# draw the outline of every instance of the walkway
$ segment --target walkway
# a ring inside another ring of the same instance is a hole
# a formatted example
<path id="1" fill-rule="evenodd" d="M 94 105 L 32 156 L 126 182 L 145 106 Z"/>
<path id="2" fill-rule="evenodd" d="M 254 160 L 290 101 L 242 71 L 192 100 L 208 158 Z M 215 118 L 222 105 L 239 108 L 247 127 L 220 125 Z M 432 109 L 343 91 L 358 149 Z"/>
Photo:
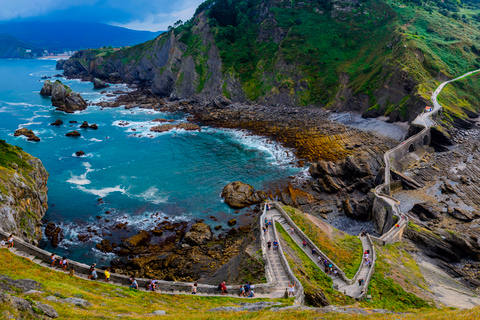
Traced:
<path id="1" fill-rule="evenodd" d="M 372 267 L 366 267 L 362 260 L 362 262 L 356 276 L 352 280 L 348 279 L 349 280 L 344 279 L 340 276 L 335 277 L 332 275 L 327 275 L 332 278 L 335 288 L 339 291 L 353 298 L 359 298 L 363 292 L 364 287 L 368 285 L 367 281 L 363 286 L 358 286 L 357 279 L 363 279 L 367 280 L 368 273 Z M 267 219 L 279 222 L 282 226 L 290 235 L 297 245 L 303 248 L 303 236 L 297 229 L 298 228 L 295 224 L 293 225 L 288 221 L 284 217 L 277 209 L 273 208 L 267 212 Z M 322 272 L 324 272 L 323 263 L 319 264 L 318 259 L 319 255 L 329 260 L 325 255 L 319 254 L 312 254 L 312 244 L 307 241 L 307 245 L 305 252 L 310 259 L 317 265 Z M 374 250 L 366 237 L 359 237 L 362 243 L 363 251 L 358 253 L 359 255 L 368 250 L 372 254 Z M 315 246 L 315 249 L 318 253 L 319 249 Z M 293 227 L 293 235 L 291 230 Z"/>
<path id="2" fill-rule="evenodd" d="M 403 213 L 404 219 L 400 219 L 401 212 L 400 209 L 400 202 L 390 195 L 390 161 L 395 157 L 391 155 L 403 146 L 407 145 L 419 135 L 422 134 L 436 123 L 430 118 L 441 110 L 442 106 L 438 102 L 437 97 L 443 89 L 448 83 L 453 82 L 480 71 L 480 69 L 476 69 L 454 79 L 441 83 L 433 93 L 431 99 L 433 106 L 432 111 L 419 114 L 412 123 L 423 126 L 424 128 L 421 132 L 415 135 L 393 148 L 387 151 L 384 156 L 385 168 L 385 181 L 383 184 L 376 187 L 374 192 L 375 196 L 386 202 L 391 208 L 395 216 L 399 217 L 399 227 L 394 226 L 386 233 L 378 239 L 385 244 L 397 241 L 397 240 L 403 231 L 403 228 L 407 225 L 408 221 L 407 215 Z"/>

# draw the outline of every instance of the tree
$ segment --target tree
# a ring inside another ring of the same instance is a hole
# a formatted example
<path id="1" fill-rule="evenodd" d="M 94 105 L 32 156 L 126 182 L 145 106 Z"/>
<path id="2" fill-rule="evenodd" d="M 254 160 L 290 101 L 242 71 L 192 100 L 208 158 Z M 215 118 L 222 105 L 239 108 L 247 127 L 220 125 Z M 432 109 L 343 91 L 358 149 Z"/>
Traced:
<path id="1" fill-rule="evenodd" d="M 175 28 L 183 24 L 183 21 L 182 20 L 178 20 L 178 21 L 174 23 L 174 26 Z"/>

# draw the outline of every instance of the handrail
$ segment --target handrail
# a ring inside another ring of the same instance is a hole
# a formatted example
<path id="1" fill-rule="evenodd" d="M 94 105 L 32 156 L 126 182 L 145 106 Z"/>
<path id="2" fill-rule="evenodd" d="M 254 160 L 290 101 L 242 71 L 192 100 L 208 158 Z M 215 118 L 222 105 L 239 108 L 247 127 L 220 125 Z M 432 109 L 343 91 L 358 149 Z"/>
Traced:
<path id="1" fill-rule="evenodd" d="M 272 223 L 275 242 L 276 240 L 278 244 L 277 248 L 281 263 L 285 271 L 291 282 L 295 284 L 295 300 L 294 305 L 302 305 L 304 302 L 304 291 L 303 286 L 293 273 L 283 251 L 278 235 L 274 219 L 272 219 Z M 288 288 L 287 291 L 288 293 Z"/>
<path id="2" fill-rule="evenodd" d="M 300 236 L 302 239 L 306 241 L 309 245 L 315 249 L 317 253 L 323 257 L 332 264 L 332 266 L 336 268 L 341 279 L 342 278 L 348 284 L 352 284 L 352 279 L 350 279 L 345 275 L 344 271 L 335 264 L 332 259 L 328 258 L 328 256 L 315 245 L 307 235 L 305 235 L 303 231 L 298 227 L 284 210 L 281 205 L 280 205 L 276 202 L 272 202 L 276 208 L 277 210 L 287 221 L 295 230 Z"/>
<path id="3" fill-rule="evenodd" d="M 367 234 L 367 240 L 369 243 L 372 249 L 372 264 L 367 274 L 364 284 L 364 289 L 360 296 L 356 298 L 358 299 L 356 300 L 360 300 L 364 299 L 368 291 L 368 287 L 375 270 L 376 255 L 376 251 L 372 240 L 369 234 Z"/>

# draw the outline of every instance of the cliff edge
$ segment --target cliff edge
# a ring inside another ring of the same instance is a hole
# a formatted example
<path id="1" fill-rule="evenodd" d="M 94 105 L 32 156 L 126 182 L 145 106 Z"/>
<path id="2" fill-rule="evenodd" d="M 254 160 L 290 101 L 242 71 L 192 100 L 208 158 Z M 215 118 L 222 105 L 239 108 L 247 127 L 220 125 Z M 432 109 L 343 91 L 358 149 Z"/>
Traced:
<path id="1" fill-rule="evenodd" d="M 0 228 L 6 232 L 11 233 L 24 240 L 37 245 L 42 236 L 41 224 L 40 222 L 45 213 L 48 208 L 47 199 L 47 193 L 48 189 L 46 185 L 49 175 L 45 169 L 41 161 L 25 152 L 19 147 L 7 144 L 4 140 L 0 140 Z"/>

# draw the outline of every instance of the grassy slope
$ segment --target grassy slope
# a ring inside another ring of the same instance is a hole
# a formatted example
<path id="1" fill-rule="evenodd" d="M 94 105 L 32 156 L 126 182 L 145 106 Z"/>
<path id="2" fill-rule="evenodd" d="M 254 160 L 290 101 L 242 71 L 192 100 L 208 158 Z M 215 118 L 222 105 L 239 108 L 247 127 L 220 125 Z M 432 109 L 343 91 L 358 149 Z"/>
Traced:
<path id="1" fill-rule="evenodd" d="M 453 115 L 461 116 L 463 113 L 462 109 L 473 110 L 478 110 L 480 103 L 480 75 L 477 73 L 460 80 L 447 84 L 438 97 L 439 102 L 445 109 L 450 110 L 446 117 L 450 118 Z"/>
<path id="2" fill-rule="evenodd" d="M 451 4 L 459 13 L 446 12 L 442 7 L 445 1 L 429 0 L 422 5 L 404 0 L 364 0 L 357 5 L 339 4 L 344 7 L 351 6 L 345 11 L 331 11 L 323 8 L 326 2 L 318 0 L 281 2 L 270 0 L 217 1 L 207 0 L 195 14 L 205 11 L 210 18 L 209 24 L 221 57 L 224 75 L 223 94 L 229 98 L 231 94 L 226 88 L 226 78 L 231 74 L 240 80 L 247 98 L 256 101 L 282 93 L 290 96 L 292 101 L 301 105 L 329 106 L 333 104 L 339 85 L 339 74 L 343 72 L 348 74 L 350 81 L 349 85 L 355 94 L 367 94 L 371 107 L 388 116 L 395 111 L 405 120 L 420 97 L 429 100 L 429 94 L 440 82 L 439 75 L 453 77 L 480 67 L 480 19 L 476 16 L 480 10 L 476 7 L 467 6 L 460 1 Z M 211 74 L 206 63 L 208 46 L 191 31 L 197 22 L 195 17 L 174 29 L 174 33 L 187 45 L 183 56 L 192 56 L 199 81 L 196 85 L 197 94 L 203 91 L 205 83 Z M 138 63 L 141 57 L 153 58 L 158 43 L 165 42 L 172 33 L 166 33 L 151 41 L 115 52 L 106 48 L 94 50 L 90 56 L 116 59 L 121 60 L 127 68 Z M 384 101 L 379 101 L 376 93 L 392 75 L 401 80 L 398 88 L 387 86 L 395 92 L 401 92 L 403 77 L 398 75 L 405 70 L 416 85 L 410 94 L 400 101 L 389 94 Z M 235 16 L 221 23 L 220 18 L 225 16 L 224 12 L 212 9 L 213 3 L 232 3 L 226 10 Z M 259 41 L 259 33 L 274 35 L 274 27 L 286 36 L 277 44 L 272 36 Z M 465 116 L 461 110 L 446 108 L 447 113 Z M 176 75 L 178 66 L 173 65 L 171 72 Z M 175 81 L 180 84 L 183 80 L 181 73 Z M 478 101 L 478 97 L 467 94 L 472 101 Z M 465 92 L 471 92 L 473 87 L 467 86 Z"/>
<path id="3" fill-rule="evenodd" d="M 299 210 L 285 205 L 284 209 L 301 230 L 331 259 L 344 271 L 347 277 L 352 278 L 356 273 L 362 259 L 362 254 L 363 252 L 361 242 L 358 238 L 341 232 L 335 229 L 332 238 L 322 230 L 316 226 Z"/>
<path id="4" fill-rule="evenodd" d="M 390 310 L 400 311 L 418 309 L 430 308 L 429 303 L 423 299 L 416 296 L 414 293 L 418 293 L 422 290 L 428 290 L 426 282 L 420 272 L 417 264 L 406 251 L 403 243 L 381 247 L 376 246 L 378 260 L 377 258 L 375 273 L 370 284 L 368 293 L 373 296 L 373 300 L 361 302 L 361 305 L 366 308 L 382 308 Z M 362 252 L 361 245 L 348 245 L 349 241 L 353 241 L 357 237 L 347 236 L 349 240 L 336 235 L 336 242 L 331 239 L 320 229 L 313 225 L 311 221 L 306 218 L 302 212 L 286 206 L 286 210 L 298 226 L 336 263 L 340 266 L 339 261 L 345 264 L 350 262 L 347 257 L 353 257 L 355 252 Z M 318 268 L 310 266 L 308 257 L 305 256 L 302 262 L 305 260 L 304 264 L 310 267 L 297 273 L 302 279 L 306 273 L 311 276 L 319 272 Z M 360 260 L 351 265 L 351 273 L 355 274 Z M 286 235 L 282 233 L 283 239 L 289 239 Z M 288 242 L 292 248 L 297 247 L 293 244 Z M 312 269 L 316 272 L 304 272 Z M 307 278 L 309 282 L 312 279 Z M 322 288 L 327 286 L 321 285 Z"/>
<path id="5" fill-rule="evenodd" d="M 238 302 L 243 302 L 247 300 L 222 297 L 204 297 L 185 295 L 165 295 L 133 291 L 100 282 L 93 282 L 77 278 L 72 278 L 67 275 L 34 264 L 28 260 L 14 255 L 4 249 L 0 249 L 0 261 L 9 262 L 0 264 L 0 274 L 8 275 L 15 279 L 30 279 L 43 283 L 42 294 L 30 295 L 32 299 L 52 305 L 58 312 L 61 319 L 118 319 L 117 314 L 131 313 L 132 317 L 124 317 L 124 319 L 156 319 L 147 315 L 156 310 L 166 310 L 168 315 L 157 317 L 163 319 L 280 319 L 318 319 L 319 313 L 312 311 L 297 311 L 293 310 L 279 312 L 263 311 L 250 313 L 246 312 L 236 313 L 232 312 L 212 313 L 207 312 L 208 309 L 220 306 L 232 306 Z M 480 307 L 475 309 L 458 311 L 446 309 L 438 310 L 428 310 L 402 315 L 402 319 L 408 320 L 429 319 L 475 319 L 480 317 Z M 94 306 L 87 308 L 73 307 L 67 304 L 56 303 L 45 300 L 48 295 L 55 295 L 61 297 L 68 297 L 77 296 L 92 302 Z M 399 315 L 373 315 L 361 316 L 332 313 L 330 314 L 321 314 L 322 319 L 397 319 Z M 9 310 L 8 306 L 0 303 L 0 311 Z M 288 304 L 292 303 L 284 300 L 279 298 L 280 303 Z M 22 293 L 14 293 L 18 296 L 25 297 Z"/>
<path id="6" fill-rule="evenodd" d="M 320 270 L 319 266 L 312 262 L 310 258 L 305 254 L 304 250 L 297 245 L 290 236 L 280 224 L 276 221 L 276 227 L 278 232 L 288 245 L 294 252 L 294 256 L 290 257 L 287 253 L 286 257 L 293 272 L 302 284 L 307 295 L 313 293 L 316 289 L 320 288 L 330 302 L 330 303 L 338 305 L 349 305 L 354 303 L 353 299 L 332 288 L 333 280 Z"/>

